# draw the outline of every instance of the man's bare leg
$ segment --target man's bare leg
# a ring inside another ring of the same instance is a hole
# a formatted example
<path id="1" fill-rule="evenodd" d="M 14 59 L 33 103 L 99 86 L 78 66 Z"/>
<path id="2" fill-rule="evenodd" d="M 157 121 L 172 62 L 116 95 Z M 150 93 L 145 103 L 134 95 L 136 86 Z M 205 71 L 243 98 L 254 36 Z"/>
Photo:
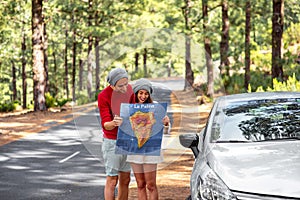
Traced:
<path id="1" fill-rule="evenodd" d="M 118 180 L 118 176 L 107 176 L 106 179 L 106 183 L 104 191 L 105 200 L 112 200 L 116 199 L 114 197 L 115 188 L 117 184 Z"/>
<path id="2" fill-rule="evenodd" d="M 128 200 L 129 189 L 130 177 L 130 172 L 119 172 L 119 177 L 118 194 L 118 200 Z"/>

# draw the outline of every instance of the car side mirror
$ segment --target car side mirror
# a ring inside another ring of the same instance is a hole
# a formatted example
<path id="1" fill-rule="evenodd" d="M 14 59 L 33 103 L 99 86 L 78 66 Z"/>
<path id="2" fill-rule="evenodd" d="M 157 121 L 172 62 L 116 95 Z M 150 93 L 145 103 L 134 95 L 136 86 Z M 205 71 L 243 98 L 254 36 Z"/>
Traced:
<path id="1" fill-rule="evenodd" d="M 191 148 L 191 149 L 193 153 L 195 158 L 198 156 L 199 152 L 198 146 L 199 142 L 199 136 L 196 134 L 182 134 L 180 135 L 179 136 L 180 144 L 185 147 L 187 148 Z"/>

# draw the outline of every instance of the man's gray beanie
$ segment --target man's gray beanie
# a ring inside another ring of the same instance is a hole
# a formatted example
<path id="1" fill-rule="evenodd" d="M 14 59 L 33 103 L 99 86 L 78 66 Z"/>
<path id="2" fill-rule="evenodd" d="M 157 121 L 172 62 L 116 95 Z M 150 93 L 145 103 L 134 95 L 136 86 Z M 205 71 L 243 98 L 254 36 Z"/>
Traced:
<path id="1" fill-rule="evenodd" d="M 140 90 L 144 90 L 148 91 L 150 95 L 152 94 L 153 90 L 151 82 L 149 80 L 142 78 L 138 80 L 137 80 L 134 85 L 133 88 L 134 93 L 136 93 Z"/>
<path id="2" fill-rule="evenodd" d="M 125 69 L 121 68 L 116 68 L 112 69 L 109 73 L 107 77 L 107 81 L 110 85 L 115 86 L 117 81 L 118 81 L 123 78 L 128 78 L 128 74 Z"/>

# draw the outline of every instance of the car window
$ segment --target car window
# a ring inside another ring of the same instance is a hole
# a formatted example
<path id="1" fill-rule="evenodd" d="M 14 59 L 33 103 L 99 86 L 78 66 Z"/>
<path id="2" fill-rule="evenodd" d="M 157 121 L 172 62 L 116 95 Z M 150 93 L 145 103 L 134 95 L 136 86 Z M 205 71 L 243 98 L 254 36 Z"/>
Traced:
<path id="1" fill-rule="evenodd" d="M 300 138 L 300 98 L 294 98 L 286 99 L 281 99 L 243 101 L 230 103 L 223 103 L 215 113 L 211 129 L 211 141 L 216 142 L 225 141 L 248 142 L 265 141 L 277 139 L 281 139 Z"/>

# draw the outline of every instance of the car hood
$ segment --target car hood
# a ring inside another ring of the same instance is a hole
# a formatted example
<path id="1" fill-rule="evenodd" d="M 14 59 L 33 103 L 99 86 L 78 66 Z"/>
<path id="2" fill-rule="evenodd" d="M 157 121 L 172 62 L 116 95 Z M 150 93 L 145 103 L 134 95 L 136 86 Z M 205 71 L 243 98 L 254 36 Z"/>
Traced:
<path id="1" fill-rule="evenodd" d="M 278 195 L 288 197 L 300 197 L 300 141 L 276 141 L 274 142 L 246 143 L 216 143 L 211 145 L 207 154 L 208 163 L 211 167 L 231 190 L 260 194 Z"/>

